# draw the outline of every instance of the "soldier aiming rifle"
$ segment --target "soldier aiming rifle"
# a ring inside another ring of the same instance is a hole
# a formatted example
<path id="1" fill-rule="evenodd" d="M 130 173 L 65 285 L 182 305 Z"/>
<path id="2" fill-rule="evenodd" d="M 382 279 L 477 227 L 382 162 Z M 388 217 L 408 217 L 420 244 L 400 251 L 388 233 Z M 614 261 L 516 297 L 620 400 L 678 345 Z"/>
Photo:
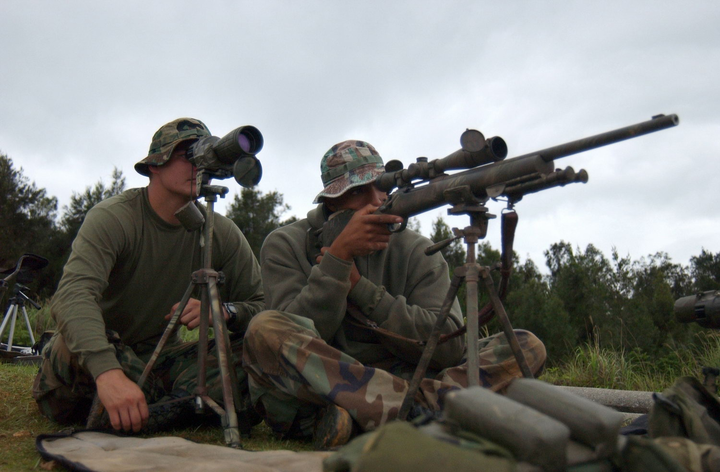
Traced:
<path id="1" fill-rule="evenodd" d="M 676 125 L 678 117 L 671 115 L 505 161 L 507 149 L 501 138 L 486 140 L 478 131 L 465 132 L 461 141 L 463 148 L 447 157 L 429 162 L 424 158 L 405 170 L 393 162 L 386 168 L 374 146 L 356 139 L 334 145 L 320 161 L 324 188 L 316 198 L 317 207 L 304 219 L 269 234 L 260 255 L 268 309 L 251 321 L 246 334 L 243 358 L 249 372 L 251 396 L 274 431 L 287 437 L 312 437 L 316 448 L 335 447 L 349 440 L 354 430 L 372 430 L 402 414 L 411 417 L 441 409 L 443 396 L 449 391 L 468 386 L 470 382 L 501 392 L 514 377 L 538 375 L 545 361 L 545 345 L 531 333 L 509 327 L 500 334 L 477 341 L 478 318 L 503 310 L 498 300 L 480 312 L 468 302 L 468 347 L 456 334 L 463 324 L 455 295 L 459 281 L 449 282 L 447 265 L 436 249 L 424 254 L 431 242 L 412 231 L 390 231 L 389 224 L 403 229 L 408 217 L 449 203 L 452 213 L 470 215 L 471 225 L 457 234 L 467 240 L 470 256 L 478 239 L 484 237 L 491 216 L 483 205 L 489 198 L 506 197 L 511 207 L 526 194 L 568 183 L 588 181 L 586 171 L 555 171 L 552 160 Z M 509 275 L 512 246 L 510 237 L 503 272 Z M 442 335 L 444 343 L 423 353 L 424 347 Z M 463 172 L 448 176 L 444 171 L 471 167 Z M 414 372 L 419 377 L 412 387 L 408 382 Z M 486 284 L 493 299 L 494 286 Z M 472 256 L 466 265 L 477 266 Z"/>

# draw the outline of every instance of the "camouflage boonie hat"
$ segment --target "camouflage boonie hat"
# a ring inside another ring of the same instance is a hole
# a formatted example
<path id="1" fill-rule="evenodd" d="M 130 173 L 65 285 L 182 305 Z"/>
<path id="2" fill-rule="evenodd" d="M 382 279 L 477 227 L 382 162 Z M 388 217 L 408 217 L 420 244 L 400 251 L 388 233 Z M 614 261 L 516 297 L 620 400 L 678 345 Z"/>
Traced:
<path id="1" fill-rule="evenodd" d="M 320 203 L 323 198 L 335 198 L 340 196 L 348 190 L 352 188 L 370 183 L 377 179 L 385 171 L 382 158 L 373 146 L 366 142 L 358 140 L 347 140 L 333 146 L 323 157 L 321 163 L 321 175 L 324 188 L 315 198 L 314 203 Z"/>
<path id="2" fill-rule="evenodd" d="M 191 118 L 180 118 L 164 125 L 154 134 L 149 151 L 148 156 L 136 163 L 134 167 L 137 172 L 145 176 L 149 176 L 149 172 L 148 165 L 158 166 L 162 165 L 169 160 L 175 147 L 180 143 L 185 141 L 192 140 L 211 135 L 210 131 L 204 123 L 199 120 Z"/>

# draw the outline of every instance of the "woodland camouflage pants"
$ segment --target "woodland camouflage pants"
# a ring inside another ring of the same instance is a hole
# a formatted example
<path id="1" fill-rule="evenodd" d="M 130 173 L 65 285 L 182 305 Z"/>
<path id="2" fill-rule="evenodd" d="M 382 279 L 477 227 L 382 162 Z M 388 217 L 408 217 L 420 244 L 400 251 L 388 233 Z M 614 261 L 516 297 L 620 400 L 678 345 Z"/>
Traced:
<path id="1" fill-rule="evenodd" d="M 371 365 L 365 365 L 325 343 L 320 337 L 311 320 L 291 314 L 275 311 L 267 311 L 253 317 L 245 337 L 243 363 L 249 375 L 250 394 L 258 409 L 264 409 L 266 421 L 276 433 L 288 433 L 299 426 L 301 435 L 311 434 L 311 421 L 318 409 L 331 402 L 346 409 L 364 431 L 372 430 L 397 416 L 416 366 L 397 359 Z M 504 335 L 498 334 L 479 341 L 480 384 L 495 391 L 503 390 L 512 379 L 522 375 Z M 467 366 L 464 362 L 461 366 L 448 368 L 422 381 L 414 402 L 432 410 L 440 410 L 443 395 L 451 390 L 467 386 Z M 540 372 L 546 359 L 545 347 L 539 339 L 528 331 L 515 330 L 533 375 Z"/>
<path id="2" fill-rule="evenodd" d="M 43 349 L 41 366 L 33 386 L 33 395 L 42 414 L 60 423 L 85 423 L 96 391 L 94 379 L 88 371 L 79 365 L 77 356 L 70 353 L 61 335 L 57 332 Z M 157 360 L 153 370 L 142 388 L 149 405 L 166 399 L 171 392 L 181 390 L 192 394 L 197 384 L 198 366 L 197 362 L 198 342 L 166 345 Z M 150 344 L 135 346 L 135 350 L 123 344 L 115 332 L 107 331 L 108 339 L 115 348 L 117 358 L 125 374 L 136 383 L 155 347 Z M 241 366 L 242 336 L 230 341 L 233 354 L 231 361 L 238 379 L 241 403 L 237 408 L 240 422 L 250 406 L 246 374 Z M 219 366 L 216 357 L 215 344 L 212 339 L 208 344 L 208 356 L 206 381 L 209 397 L 223 405 L 223 397 Z"/>

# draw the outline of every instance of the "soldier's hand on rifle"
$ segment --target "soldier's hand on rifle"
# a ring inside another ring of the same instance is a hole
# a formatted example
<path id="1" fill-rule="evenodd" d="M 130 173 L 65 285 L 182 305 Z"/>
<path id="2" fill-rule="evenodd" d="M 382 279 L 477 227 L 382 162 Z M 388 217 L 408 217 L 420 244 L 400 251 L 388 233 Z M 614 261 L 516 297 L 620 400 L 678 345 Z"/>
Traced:
<path id="1" fill-rule="evenodd" d="M 119 430 L 139 432 L 147 423 L 149 416 L 147 403 L 144 394 L 137 384 L 128 378 L 121 369 L 113 369 L 100 374 L 96 379 L 97 395 L 107 411 L 113 428 Z"/>
<path id="2" fill-rule="evenodd" d="M 181 324 L 185 325 L 190 331 L 200 325 L 201 303 L 198 299 L 190 298 L 178 320 Z M 178 301 L 171 309 L 170 313 L 165 316 L 166 321 L 170 319 L 179 305 Z M 229 317 L 229 313 L 222 306 L 223 315 L 226 321 Z M 212 325 L 212 313 L 210 313 L 209 320 L 210 327 Z"/>
<path id="3" fill-rule="evenodd" d="M 367 255 L 386 248 L 391 235 L 387 225 L 398 224 L 402 222 L 402 218 L 394 215 L 372 214 L 380 207 L 368 204 L 354 214 L 344 229 L 327 250 L 334 256 L 345 260 L 352 261 L 354 257 Z"/>

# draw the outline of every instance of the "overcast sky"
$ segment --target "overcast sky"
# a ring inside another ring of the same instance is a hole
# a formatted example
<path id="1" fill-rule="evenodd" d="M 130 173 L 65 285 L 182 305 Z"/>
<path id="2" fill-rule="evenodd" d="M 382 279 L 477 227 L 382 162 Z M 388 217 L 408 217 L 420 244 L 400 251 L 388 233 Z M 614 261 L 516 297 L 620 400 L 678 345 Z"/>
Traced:
<path id="1" fill-rule="evenodd" d="M 0 0 L 0 148 L 31 180 L 60 200 L 60 215 L 71 195 L 102 179 L 107 183 L 115 166 L 123 171 L 130 187 L 146 185 L 147 179 L 135 173 L 132 165 L 147 154 L 152 134 L 164 123 L 185 115 L 203 120 L 218 137 L 245 123 L 257 126 L 264 135 L 262 192 L 278 190 L 292 208 L 285 216 L 304 217 L 321 186 L 319 160 L 330 146 L 345 139 L 361 139 L 371 142 L 386 160 L 399 159 L 407 165 L 420 156 L 440 158 L 459 148 L 459 136 L 467 127 L 506 139 L 510 157 L 650 119 L 652 115 L 676 113 L 681 119 L 678 127 L 556 161 L 558 167 L 586 168 L 590 182 L 530 195 L 520 203 L 516 252 L 544 268 L 543 251 L 560 239 L 582 248 L 591 242 L 609 256 L 612 248 L 635 259 L 662 251 L 682 265 L 703 249 L 720 252 L 720 27 L 720 2 L 714 1 L 442 1 L 134 1 L 121 2 Z M 426 213 L 420 220 L 425 235 L 442 209 Z M 492 221 L 487 240 L 499 248 L 500 223 Z M 231 180 L 226 180 L 230 199 L 241 189 Z M 466 226 L 466 217 L 446 218 L 452 226 Z M 504 205 L 491 201 L 490 210 L 499 214 Z"/>

